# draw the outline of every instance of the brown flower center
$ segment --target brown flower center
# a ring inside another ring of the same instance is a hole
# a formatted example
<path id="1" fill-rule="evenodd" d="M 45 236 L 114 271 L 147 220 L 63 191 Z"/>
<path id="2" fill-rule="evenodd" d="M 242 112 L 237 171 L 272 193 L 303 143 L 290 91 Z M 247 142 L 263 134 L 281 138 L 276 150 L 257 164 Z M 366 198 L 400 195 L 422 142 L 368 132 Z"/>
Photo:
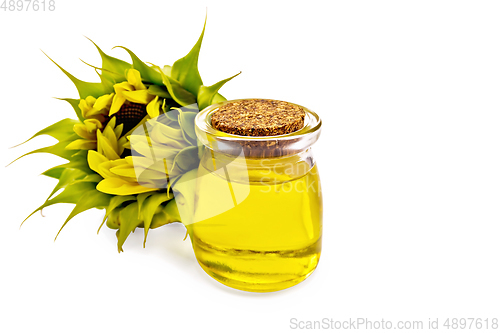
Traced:
<path id="1" fill-rule="evenodd" d="M 123 124 L 123 128 L 122 135 L 126 134 L 129 131 L 137 125 L 147 114 L 146 109 L 147 105 L 138 103 L 126 102 L 115 115 L 113 115 L 116 119 L 116 126 Z"/>

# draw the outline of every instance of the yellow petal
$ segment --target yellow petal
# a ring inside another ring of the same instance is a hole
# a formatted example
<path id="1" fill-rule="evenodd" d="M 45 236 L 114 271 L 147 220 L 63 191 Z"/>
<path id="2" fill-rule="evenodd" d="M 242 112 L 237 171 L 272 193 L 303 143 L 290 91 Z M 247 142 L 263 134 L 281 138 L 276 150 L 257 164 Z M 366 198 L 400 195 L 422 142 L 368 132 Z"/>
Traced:
<path id="1" fill-rule="evenodd" d="M 137 182 L 137 180 L 135 176 L 130 178 L 128 177 L 119 177 L 115 174 L 110 171 L 113 168 L 121 166 L 127 164 L 124 159 L 118 159 L 120 160 L 107 161 L 103 162 L 98 165 L 98 173 L 102 175 L 103 175 L 104 178 L 117 178 L 115 177 L 121 178 L 125 181 L 130 182 Z"/>
<path id="2" fill-rule="evenodd" d="M 112 117 L 108 123 L 107 126 L 109 126 L 113 128 L 115 127 L 116 123 L 116 117 Z"/>
<path id="3" fill-rule="evenodd" d="M 111 168 L 110 171 L 116 175 L 119 176 L 127 177 L 136 179 L 136 175 L 134 167 L 132 165 L 126 164 L 127 165 L 122 165 Z"/>
<path id="4" fill-rule="evenodd" d="M 107 138 L 102 134 L 100 130 L 98 130 L 97 133 L 97 151 L 101 154 L 105 156 L 107 158 L 111 160 L 120 159 L 119 155 L 117 153 L 113 148 L 111 144 Z"/>
<path id="5" fill-rule="evenodd" d="M 100 191 L 106 193 L 116 195 L 129 195 L 148 192 L 158 190 L 157 188 L 150 188 L 144 187 L 136 183 L 130 183 L 122 179 L 118 178 L 105 178 L 98 184 L 96 188 Z"/>
<path id="6" fill-rule="evenodd" d="M 96 140 L 79 139 L 72 142 L 65 147 L 65 149 L 72 150 L 78 149 L 91 150 L 96 149 L 97 145 L 97 144 Z"/>
<path id="7" fill-rule="evenodd" d="M 119 111 L 122 106 L 126 100 L 125 97 L 122 96 L 122 94 L 117 94 L 115 95 L 114 95 L 111 107 L 109 112 L 109 116 L 113 115 L 114 114 Z"/>
<path id="8" fill-rule="evenodd" d="M 134 90 L 134 86 L 133 86 L 129 83 L 126 81 L 116 84 L 113 86 L 116 93 L 116 94 L 120 94 L 124 91 L 129 91 Z"/>
<path id="9" fill-rule="evenodd" d="M 83 100 L 80 100 L 78 107 L 79 105 L 79 107 L 82 112 L 82 114 L 87 112 L 88 108 L 89 110 L 90 108 L 87 103 L 85 99 L 81 99 Z"/>
<path id="10" fill-rule="evenodd" d="M 88 96 L 87 96 L 85 100 L 86 100 L 87 104 L 89 107 L 93 107 L 96 101 L 96 98 L 90 95 Z"/>
<path id="11" fill-rule="evenodd" d="M 122 95 L 128 100 L 135 103 L 146 104 L 150 102 L 154 99 L 153 95 L 149 94 L 147 90 L 138 90 L 134 91 L 126 91 L 122 92 Z"/>
<path id="12" fill-rule="evenodd" d="M 98 129 L 100 129 L 104 126 L 102 124 L 99 120 L 95 119 L 86 119 L 84 122 L 84 123 L 86 127 L 89 132 L 94 132 Z"/>
<path id="13" fill-rule="evenodd" d="M 90 140 L 94 139 L 95 140 L 96 138 L 95 133 L 89 133 L 88 127 L 84 124 L 75 124 L 73 128 L 74 132 L 79 136 L 82 138 Z"/>
<path id="14" fill-rule="evenodd" d="M 110 106 L 113 98 L 113 93 L 105 95 L 99 97 L 96 101 L 94 105 L 94 108 L 98 110 L 101 110 Z"/>
<path id="15" fill-rule="evenodd" d="M 159 116 L 160 106 L 161 103 L 158 102 L 159 97 L 157 95 L 147 106 L 147 112 L 151 119 Z"/>
<path id="16" fill-rule="evenodd" d="M 115 152 L 118 152 L 117 138 L 114 132 L 114 128 L 108 124 L 104 130 L 103 132 L 103 136 L 107 138 L 112 148 Z M 114 118 L 112 119 L 117 119 L 115 118 Z"/>
<path id="17" fill-rule="evenodd" d="M 182 149 L 190 145 L 185 140 L 184 142 L 183 138 L 179 139 L 173 139 L 165 134 L 165 133 L 160 126 L 156 126 L 151 130 L 150 135 L 152 142 L 161 144 L 162 145 L 173 148 Z"/>
<path id="18" fill-rule="evenodd" d="M 172 139 L 178 141 L 184 141 L 184 138 L 182 133 L 182 129 L 173 126 L 169 126 L 157 121 L 151 124 L 154 131 L 158 133 L 158 135 L 162 134 L 161 135 Z"/>
<path id="19" fill-rule="evenodd" d="M 121 147 L 128 149 L 131 149 L 130 141 L 126 140 L 122 140 L 124 141 L 121 145 Z M 119 143 L 120 141 L 121 143 L 122 139 L 126 139 L 124 137 L 122 138 L 120 138 Z"/>
<path id="20" fill-rule="evenodd" d="M 141 172 L 145 170 L 152 170 L 164 173 L 168 173 L 169 168 L 171 168 L 173 164 L 173 160 L 174 156 L 170 159 L 166 158 L 159 160 L 153 160 L 148 158 L 136 156 L 132 156 L 134 168 L 138 171 L 136 174 L 140 171 Z"/>
<path id="21" fill-rule="evenodd" d="M 81 113 L 83 114 L 84 118 L 100 118 L 101 114 L 102 116 L 107 115 L 108 111 L 106 110 L 99 110 L 93 107 L 92 107 Z M 101 118 L 103 119 L 105 118 Z"/>
<path id="22" fill-rule="evenodd" d="M 141 76 L 139 71 L 135 69 L 129 69 L 127 75 L 127 79 L 128 83 L 129 83 L 135 87 L 135 90 L 145 90 L 146 88 L 142 82 Z"/>
<path id="23" fill-rule="evenodd" d="M 118 153 L 120 156 L 123 152 L 125 148 L 126 148 L 130 149 L 130 145 L 127 138 L 125 137 L 121 137 L 118 141 Z"/>
<path id="24" fill-rule="evenodd" d="M 103 177 L 106 178 L 106 176 L 110 176 L 110 174 L 105 172 L 101 174 L 101 169 L 100 171 L 99 167 L 101 164 L 109 161 L 105 156 L 93 150 L 89 150 L 87 158 L 90 169 L 98 173 Z"/>
<path id="25" fill-rule="evenodd" d="M 121 124 L 115 127 L 114 125 L 114 132 L 116 137 L 119 138 L 121 135 L 123 130 L 123 126 L 125 125 Z"/>

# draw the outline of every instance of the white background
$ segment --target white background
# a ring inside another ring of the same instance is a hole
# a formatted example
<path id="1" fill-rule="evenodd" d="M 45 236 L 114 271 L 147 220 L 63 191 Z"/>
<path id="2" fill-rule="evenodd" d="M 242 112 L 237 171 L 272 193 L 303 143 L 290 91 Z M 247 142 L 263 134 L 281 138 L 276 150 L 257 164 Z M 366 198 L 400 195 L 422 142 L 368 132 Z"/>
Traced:
<path id="1" fill-rule="evenodd" d="M 360 1 L 302 2 L 145 1 L 56 1 L 55 12 L 0 12 L 1 161 L 4 166 L 27 151 L 53 143 L 51 137 L 41 137 L 15 149 L 7 149 L 55 121 L 74 116 L 70 105 L 50 97 L 78 97 L 74 86 L 38 49 L 42 50 L 82 80 L 97 80 L 97 75 L 78 58 L 99 66 L 98 52 L 84 36 L 90 37 L 107 53 L 128 60 L 127 53 L 114 45 L 125 45 L 146 61 L 163 66 L 185 55 L 198 39 L 208 7 L 208 21 L 199 64 L 204 83 L 210 84 L 241 71 L 240 75 L 220 91 L 227 98 L 259 97 L 286 100 L 307 106 L 319 113 L 324 121 L 322 136 L 314 149 L 323 183 L 325 211 L 322 256 L 317 270 L 306 281 L 290 289 L 268 294 L 255 294 L 233 290 L 211 279 L 197 264 L 189 240 L 183 241 L 184 226 L 174 225 L 151 231 L 146 248 L 142 249 L 142 229 L 135 232 L 124 245 L 125 253 L 117 254 L 115 232 L 105 228 L 95 235 L 104 212 L 95 210 L 78 215 L 64 228 L 55 244 L 53 239 L 72 206 L 58 205 L 44 209 L 45 219 L 37 213 L 19 229 L 20 222 L 45 200 L 56 181 L 38 174 L 63 160 L 45 153 L 26 157 L 1 170 L 2 207 L 0 242 L 0 332 L 17 332 L 289 332 L 291 318 L 306 320 L 365 318 L 372 320 L 423 320 L 454 317 L 500 318 L 499 220 L 500 216 L 500 1 Z"/>

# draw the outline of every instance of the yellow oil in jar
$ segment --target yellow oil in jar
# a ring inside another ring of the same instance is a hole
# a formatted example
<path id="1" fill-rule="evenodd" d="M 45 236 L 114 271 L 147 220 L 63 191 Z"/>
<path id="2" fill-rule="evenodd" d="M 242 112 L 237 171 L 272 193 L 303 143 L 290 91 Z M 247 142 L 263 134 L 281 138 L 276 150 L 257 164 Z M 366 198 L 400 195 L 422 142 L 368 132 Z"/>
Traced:
<path id="1" fill-rule="evenodd" d="M 322 201 L 319 177 L 317 167 L 296 157 L 276 159 L 268 159 L 264 162 L 245 160 L 246 167 L 224 167 L 214 171 L 210 164 L 214 161 L 204 153 L 198 172 L 197 195 L 195 199 L 195 223 L 193 223 L 191 236 L 194 250 L 199 263 L 206 272 L 221 283 L 236 289 L 258 292 L 276 291 L 290 287 L 302 281 L 310 275 L 317 266 L 321 250 L 322 218 Z"/>

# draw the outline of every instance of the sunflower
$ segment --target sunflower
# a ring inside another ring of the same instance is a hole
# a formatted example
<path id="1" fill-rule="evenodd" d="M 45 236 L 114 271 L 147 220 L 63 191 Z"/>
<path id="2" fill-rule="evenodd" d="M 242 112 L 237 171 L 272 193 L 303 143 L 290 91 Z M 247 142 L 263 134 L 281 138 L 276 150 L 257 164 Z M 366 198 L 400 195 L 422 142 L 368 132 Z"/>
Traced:
<path id="1" fill-rule="evenodd" d="M 198 56 L 206 27 L 190 52 L 171 66 L 160 67 L 146 64 L 127 48 L 121 47 L 130 54 L 131 63 L 107 55 L 94 43 L 102 59 L 101 67 L 92 66 L 100 76 L 100 82 L 92 83 L 79 80 L 54 62 L 77 87 L 79 99 L 62 98 L 73 107 L 78 120 L 64 119 L 38 132 L 29 140 L 40 135 L 51 135 L 59 141 L 55 145 L 35 150 L 20 157 L 43 151 L 65 158 L 68 162 L 44 171 L 44 175 L 57 179 L 57 184 L 45 202 L 26 218 L 45 207 L 58 203 L 71 203 L 76 205 L 58 232 L 76 215 L 91 208 L 106 209 L 105 217 L 101 224 L 117 230 L 118 252 L 123 251 L 123 245 L 128 235 L 137 228 L 144 228 L 144 246 L 149 230 L 173 222 L 182 222 L 179 213 L 180 205 L 191 205 L 194 198 L 194 190 L 181 181 L 183 177 L 191 178 L 199 162 L 197 155 L 198 147 L 194 129 L 194 118 L 198 110 L 226 99 L 217 92 L 223 85 L 235 76 L 222 80 L 210 86 L 204 86 L 198 70 Z"/>

